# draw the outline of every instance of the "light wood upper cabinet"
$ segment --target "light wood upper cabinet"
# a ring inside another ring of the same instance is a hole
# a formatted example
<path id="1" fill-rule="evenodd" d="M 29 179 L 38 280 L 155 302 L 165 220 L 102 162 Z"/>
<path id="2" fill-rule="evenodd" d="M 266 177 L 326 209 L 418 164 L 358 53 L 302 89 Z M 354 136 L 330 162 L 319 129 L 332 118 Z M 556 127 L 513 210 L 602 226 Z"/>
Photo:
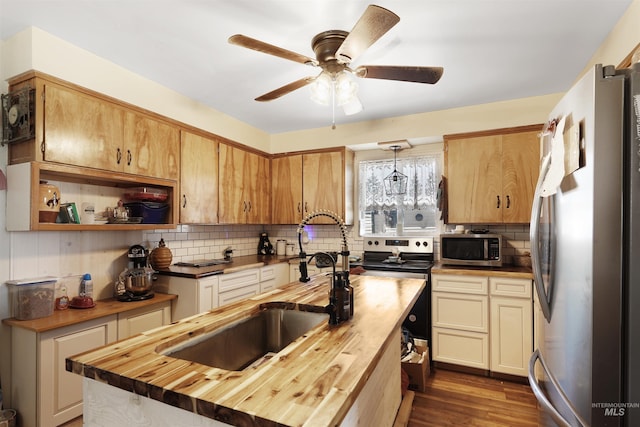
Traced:
<path id="1" fill-rule="evenodd" d="M 124 118 L 124 134 L 123 159 L 122 163 L 124 172 L 140 175 L 175 180 L 179 179 L 180 151 L 180 138 L 178 128 L 142 114 L 133 112 L 127 111 Z"/>
<path id="2" fill-rule="evenodd" d="M 484 224 L 499 223 L 529 223 L 533 196 L 538 175 L 540 156 L 538 135 L 541 125 L 524 127 L 472 134 L 445 136 L 445 173 L 447 180 L 448 222 Z"/>
<path id="3" fill-rule="evenodd" d="M 218 189 L 219 193 L 218 218 L 220 223 L 235 224 L 251 223 L 256 224 L 270 223 L 270 163 L 268 158 L 227 144 L 219 144 L 219 174 Z"/>
<path id="4" fill-rule="evenodd" d="M 178 127 L 102 95 L 54 79 L 34 77 L 11 85 L 11 90 L 28 87 L 35 88 L 35 138 L 9 146 L 9 163 L 13 164 L 31 161 L 44 161 L 116 172 L 122 172 L 147 177 L 175 180 L 179 180 L 180 152 L 180 143 Z"/>
<path id="5" fill-rule="evenodd" d="M 272 219 L 274 223 L 281 224 L 298 224 L 302 220 L 303 204 L 302 196 L 303 192 L 302 167 L 302 155 L 292 155 L 290 156 L 273 158 L 271 163 L 272 171 Z"/>
<path id="6" fill-rule="evenodd" d="M 343 148 L 341 149 L 307 153 L 273 158 L 272 163 L 273 167 L 272 204 L 273 208 L 272 223 L 277 224 L 298 224 L 310 213 L 320 210 L 327 210 L 337 213 L 348 225 L 353 223 L 352 199 L 353 185 L 353 152 Z M 334 224 L 333 220 L 327 217 L 321 216 L 312 220 L 310 224 Z"/>
<path id="7" fill-rule="evenodd" d="M 122 168 L 117 159 L 122 155 L 123 139 L 123 124 L 124 110 L 116 105 L 52 83 L 48 83 L 44 85 L 43 160 L 66 164 L 109 170 L 118 170 Z"/>
<path id="8" fill-rule="evenodd" d="M 218 141 L 200 136 L 183 130 L 181 137 L 180 200 L 180 223 L 189 224 L 214 224 L 218 222 L 217 214 L 218 204 Z"/>

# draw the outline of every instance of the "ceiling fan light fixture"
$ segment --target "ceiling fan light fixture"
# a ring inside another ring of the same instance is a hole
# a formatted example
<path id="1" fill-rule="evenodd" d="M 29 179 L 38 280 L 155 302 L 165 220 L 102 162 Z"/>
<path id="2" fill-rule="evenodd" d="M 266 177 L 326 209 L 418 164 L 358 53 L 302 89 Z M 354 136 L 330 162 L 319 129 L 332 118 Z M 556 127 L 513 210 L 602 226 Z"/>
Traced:
<path id="1" fill-rule="evenodd" d="M 343 105 L 342 106 L 344 113 L 348 116 L 356 114 L 362 111 L 363 111 L 363 106 L 361 102 L 357 96 L 354 96 L 352 100 L 349 102 Z"/>
<path id="2" fill-rule="evenodd" d="M 319 75 L 318 75 L 310 85 L 311 100 L 321 105 L 327 106 L 330 105 L 332 99 L 333 83 L 332 79 L 327 73 L 323 72 Z"/>
<path id="3" fill-rule="evenodd" d="M 343 106 L 350 103 L 355 99 L 357 95 L 358 85 L 353 78 L 348 73 L 343 71 L 336 76 L 334 81 L 335 85 L 336 98 L 336 102 L 338 106 Z"/>

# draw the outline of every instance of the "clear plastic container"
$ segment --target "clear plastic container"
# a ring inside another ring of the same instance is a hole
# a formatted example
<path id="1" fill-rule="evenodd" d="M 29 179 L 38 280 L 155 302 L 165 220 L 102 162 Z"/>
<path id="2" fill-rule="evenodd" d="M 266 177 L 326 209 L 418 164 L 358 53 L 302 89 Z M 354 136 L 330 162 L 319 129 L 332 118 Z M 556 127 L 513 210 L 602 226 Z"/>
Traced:
<path id="1" fill-rule="evenodd" d="M 53 314 L 55 297 L 55 285 L 58 279 L 50 277 L 30 279 L 11 281 L 6 282 L 9 288 L 10 296 L 12 304 L 12 309 L 13 317 L 19 320 L 30 320 L 49 316 Z"/>

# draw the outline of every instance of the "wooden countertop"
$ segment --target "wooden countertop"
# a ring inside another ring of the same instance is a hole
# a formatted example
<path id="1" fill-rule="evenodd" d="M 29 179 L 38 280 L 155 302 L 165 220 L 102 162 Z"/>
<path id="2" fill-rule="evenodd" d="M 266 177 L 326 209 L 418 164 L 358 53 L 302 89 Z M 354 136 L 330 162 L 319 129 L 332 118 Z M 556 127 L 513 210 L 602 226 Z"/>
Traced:
<path id="1" fill-rule="evenodd" d="M 261 295 L 177 322 L 98 349 L 68 358 L 66 368 L 74 373 L 211 418 L 236 425 L 312 426 L 333 426 L 339 424 L 350 408 L 376 366 L 384 348 L 400 326 L 426 284 L 423 280 L 386 278 L 371 276 L 353 278 L 355 315 L 350 321 L 334 326 L 323 323 L 261 365 L 237 372 L 223 370 L 162 355 L 157 352 L 216 329 L 259 311 L 260 305 L 281 302 L 294 302 L 301 308 L 322 307 L 328 303 L 329 282 L 327 277 L 317 276 L 307 283 L 295 282 Z"/>
<path id="2" fill-rule="evenodd" d="M 291 259 L 298 258 L 297 256 L 258 255 L 249 255 L 245 256 L 234 257 L 230 263 L 209 266 L 197 267 L 192 267 L 172 265 L 165 269 L 158 270 L 158 274 L 190 278 L 197 279 L 217 274 L 230 273 L 250 268 L 257 268 L 268 265 L 280 263 L 288 263 Z"/>
<path id="3" fill-rule="evenodd" d="M 436 263 L 431 270 L 432 274 L 469 275 L 484 276 L 533 279 L 533 274 L 530 267 L 513 266 L 493 267 L 481 267 L 459 266 L 442 265 L 441 263 Z"/>
<path id="4" fill-rule="evenodd" d="M 31 330 L 39 333 L 94 319 L 124 312 L 151 305 L 173 300 L 177 298 L 177 295 L 168 294 L 164 294 L 156 292 L 153 298 L 141 301 L 121 302 L 114 298 L 105 299 L 96 301 L 95 307 L 86 309 L 77 309 L 69 308 L 65 310 L 55 310 L 51 316 L 29 320 L 18 320 L 14 318 L 4 319 L 3 324 L 15 327 L 19 327 Z"/>

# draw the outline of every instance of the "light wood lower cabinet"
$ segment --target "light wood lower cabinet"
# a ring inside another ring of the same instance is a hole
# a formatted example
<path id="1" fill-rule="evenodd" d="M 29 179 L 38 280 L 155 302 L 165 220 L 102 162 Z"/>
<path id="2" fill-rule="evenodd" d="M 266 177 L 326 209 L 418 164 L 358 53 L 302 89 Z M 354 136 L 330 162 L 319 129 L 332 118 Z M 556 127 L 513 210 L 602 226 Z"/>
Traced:
<path id="1" fill-rule="evenodd" d="M 524 279 L 496 278 L 491 277 L 490 282 L 491 305 L 490 309 L 491 315 L 491 371 L 522 376 L 528 376 L 528 362 L 533 350 L 533 315 L 532 292 L 532 281 Z"/>
<path id="2" fill-rule="evenodd" d="M 233 273 L 221 275 L 219 279 L 219 294 L 218 296 L 219 306 L 223 306 L 235 302 L 240 301 L 260 293 L 260 268 L 254 268 L 240 271 Z"/>
<path id="3" fill-rule="evenodd" d="M 289 268 L 287 263 L 281 263 L 265 266 L 260 269 L 260 294 L 277 288 L 290 282 L 289 277 Z"/>
<path id="4" fill-rule="evenodd" d="M 433 330 L 432 336 L 433 360 L 458 365 L 525 377 L 530 356 L 533 350 L 533 341 L 532 281 L 528 279 L 464 275 L 432 274 L 432 302 Z"/>
<path id="5" fill-rule="evenodd" d="M 228 304 L 242 300 L 273 289 L 289 282 L 289 268 L 287 263 L 280 263 L 257 268 L 250 268 L 232 273 L 221 274 L 198 279 L 172 276 L 160 275 L 154 287 L 155 291 L 179 295 L 172 307 L 172 320 L 176 321 Z"/>
<path id="6" fill-rule="evenodd" d="M 432 321 L 433 325 L 432 338 L 433 344 L 432 348 L 433 360 L 437 361 L 489 370 L 489 316 L 488 293 L 488 278 L 480 276 L 446 275 L 434 275 L 432 277 Z"/>
<path id="7" fill-rule="evenodd" d="M 196 279 L 181 277 L 160 275 L 154 287 L 155 291 L 166 293 L 179 295 L 172 306 L 172 318 L 174 322 L 218 307 L 218 276 L 212 276 Z"/>
<path id="8" fill-rule="evenodd" d="M 12 356 L 11 365 L 12 378 L 11 385 L 12 406 L 19 412 L 22 426 L 45 427 L 57 426 L 81 415 L 83 411 L 82 376 L 66 371 L 65 362 L 66 358 L 128 337 L 144 331 L 170 323 L 170 301 L 137 309 L 111 315 L 43 332 L 12 326 L 11 331 Z"/>

